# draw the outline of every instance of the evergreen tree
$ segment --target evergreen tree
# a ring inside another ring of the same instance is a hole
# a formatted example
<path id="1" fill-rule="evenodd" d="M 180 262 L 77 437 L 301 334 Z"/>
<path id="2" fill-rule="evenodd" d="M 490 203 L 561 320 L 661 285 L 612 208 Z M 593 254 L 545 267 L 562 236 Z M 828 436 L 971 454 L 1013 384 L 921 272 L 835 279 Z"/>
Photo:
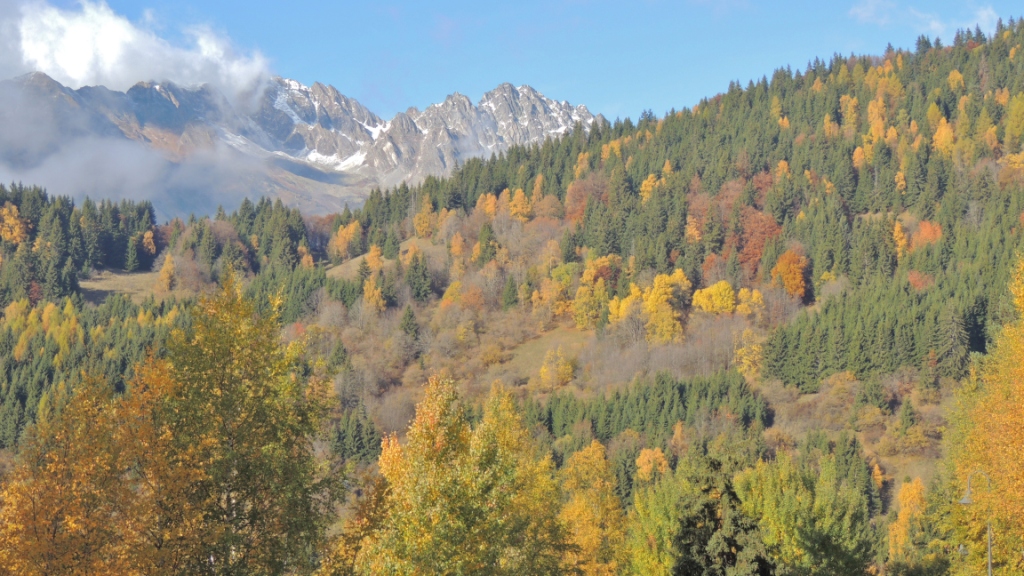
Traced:
<path id="1" fill-rule="evenodd" d="M 134 236 L 129 239 L 124 261 L 125 261 L 124 270 L 127 272 L 135 272 L 139 267 L 139 261 L 137 240 Z"/>
<path id="2" fill-rule="evenodd" d="M 393 227 L 388 231 L 386 239 L 383 246 L 383 257 L 387 259 L 397 259 L 400 251 L 400 241 Z"/>
<path id="3" fill-rule="evenodd" d="M 937 356 L 939 374 L 946 377 L 958 379 L 965 375 L 968 363 L 969 343 L 963 319 L 951 303 L 944 309 L 937 328 L 934 345 Z"/>
<path id="4" fill-rule="evenodd" d="M 916 424 L 917 416 L 915 411 L 909 398 L 904 400 L 898 415 L 899 420 L 897 430 L 899 434 L 906 435 L 909 429 Z"/>
<path id="5" fill-rule="evenodd" d="M 403 314 L 400 325 L 400 329 L 414 340 L 419 337 L 419 326 L 416 319 L 415 313 L 410 305 L 407 305 Z"/>
<path id="6" fill-rule="evenodd" d="M 502 307 L 506 310 L 515 306 L 518 304 L 518 288 L 514 276 L 510 274 L 508 277 L 502 292 Z"/>
<path id="7" fill-rule="evenodd" d="M 406 282 L 410 288 L 414 299 L 421 302 L 426 301 L 431 294 L 431 280 L 425 256 L 422 254 L 416 254 L 412 259 L 406 272 L 405 277 Z"/>
<path id="8" fill-rule="evenodd" d="M 477 260 L 481 265 L 491 261 L 496 255 L 498 244 L 493 229 L 489 222 L 482 225 L 478 240 L 480 248 L 479 256 Z"/>
<path id="9" fill-rule="evenodd" d="M 371 276 L 372 272 L 368 263 L 364 257 L 360 262 L 357 273 L 361 284 L 367 280 Z"/>

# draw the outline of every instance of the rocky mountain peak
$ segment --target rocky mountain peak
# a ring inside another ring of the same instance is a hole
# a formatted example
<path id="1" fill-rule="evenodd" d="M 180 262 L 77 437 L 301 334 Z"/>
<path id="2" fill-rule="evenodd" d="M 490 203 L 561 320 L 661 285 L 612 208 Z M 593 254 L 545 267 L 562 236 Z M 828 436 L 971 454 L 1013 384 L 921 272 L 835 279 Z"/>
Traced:
<path id="1" fill-rule="evenodd" d="M 176 163 L 198 150 L 223 146 L 270 166 L 267 185 L 246 194 L 253 196 L 285 188 L 281 196 L 305 198 L 307 210 L 339 209 L 345 200 L 355 203 L 373 188 L 418 182 L 429 175 L 442 176 L 472 157 L 488 157 L 511 146 L 529 144 L 564 135 L 578 125 L 587 131 L 596 118 L 584 107 L 551 100 L 530 87 L 505 83 L 484 94 L 477 104 L 459 91 L 423 110 L 411 108 L 387 121 L 334 87 L 316 81 L 310 87 L 292 79 L 272 78 L 253 109 L 238 107 L 210 86 L 187 87 L 164 81 L 141 81 L 123 93 L 96 86 L 71 90 L 43 74 L 37 73 L 0 83 L 0 93 L 15 93 L 36 104 L 56 126 L 54 140 L 37 149 L 49 153 L 60 148 L 60 139 L 94 135 L 132 140 L 159 151 Z M 17 150 L 17 157 L 31 164 L 30 154 Z M 0 157 L 11 154 L 0 149 Z"/>

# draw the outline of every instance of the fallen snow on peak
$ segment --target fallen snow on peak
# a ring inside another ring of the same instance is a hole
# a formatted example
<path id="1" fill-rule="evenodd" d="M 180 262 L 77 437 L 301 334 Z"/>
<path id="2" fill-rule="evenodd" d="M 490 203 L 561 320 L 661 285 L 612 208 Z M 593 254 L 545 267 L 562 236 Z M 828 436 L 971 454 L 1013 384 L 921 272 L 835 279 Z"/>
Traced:
<path id="1" fill-rule="evenodd" d="M 337 166 L 336 170 L 342 171 L 357 167 L 363 164 L 367 156 L 366 151 L 360 151 L 341 161 Z"/>
<path id="2" fill-rule="evenodd" d="M 309 92 L 309 88 L 297 81 L 290 79 L 285 79 L 284 81 L 288 89 L 295 91 Z"/>
<path id="3" fill-rule="evenodd" d="M 291 107 L 288 103 L 288 93 L 284 90 L 279 90 L 275 99 L 273 106 L 274 108 L 283 112 L 292 120 L 295 125 L 302 125 L 306 124 Z"/>
<path id="4" fill-rule="evenodd" d="M 344 159 L 340 159 L 337 155 L 324 155 L 314 150 L 305 155 L 305 159 L 312 163 L 329 167 L 337 171 L 344 171 L 362 165 L 367 155 L 365 151 L 358 152 Z"/>
<path id="5" fill-rule="evenodd" d="M 359 124 L 369 131 L 373 140 L 377 140 L 379 136 L 382 132 L 387 131 L 390 126 L 390 122 L 385 122 L 372 127 L 364 123 L 360 122 Z"/>

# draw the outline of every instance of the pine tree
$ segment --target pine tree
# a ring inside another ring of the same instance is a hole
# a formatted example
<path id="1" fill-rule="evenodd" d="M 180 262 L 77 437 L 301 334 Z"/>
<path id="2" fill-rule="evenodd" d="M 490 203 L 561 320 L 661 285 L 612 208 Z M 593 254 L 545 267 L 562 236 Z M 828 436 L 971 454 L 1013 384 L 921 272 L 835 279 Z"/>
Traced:
<path id="1" fill-rule="evenodd" d="M 423 302 L 429 298 L 432 292 L 430 275 L 425 256 L 422 254 L 415 254 L 410 262 L 408 270 L 406 271 L 405 280 L 411 290 L 413 298 L 418 301 Z"/>
<path id="2" fill-rule="evenodd" d="M 367 279 L 372 275 L 372 271 L 365 257 L 360 262 L 357 274 L 361 282 L 365 283 Z"/>
<path id="3" fill-rule="evenodd" d="M 485 223 L 482 227 L 478 238 L 479 250 L 479 254 L 477 258 L 477 262 L 482 265 L 493 260 L 497 252 L 497 241 L 490 223 Z"/>
<path id="4" fill-rule="evenodd" d="M 518 303 L 518 286 L 513 275 L 509 274 L 502 292 L 502 305 L 503 309 L 507 310 L 517 305 Z"/>
<path id="5" fill-rule="evenodd" d="M 904 400 L 898 415 L 899 420 L 897 430 L 900 435 L 906 435 L 910 428 L 916 424 L 917 416 L 915 411 L 909 398 Z"/>
<path id="6" fill-rule="evenodd" d="M 394 229 L 389 229 L 383 248 L 383 257 L 386 259 L 398 259 L 400 248 L 400 243 Z"/>
<path id="7" fill-rule="evenodd" d="M 958 379 L 965 375 L 968 362 L 969 346 L 968 337 L 965 328 L 963 318 L 951 304 L 945 308 L 940 318 L 935 337 L 934 348 L 937 354 L 938 366 L 940 375 L 951 378 Z"/>
<path id="8" fill-rule="evenodd" d="M 139 267 L 138 244 L 135 235 L 129 239 L 124 261 L 125 261 L 124 270 L 129 273 L 137 271 Z"/>
<path id="9" fill-rule="evenodd" d="M 344 369 L 349 366 L 349 358 L 348 353 L 343 343 L 339 341 L 335 345 L 328 359 L 327 364 L 328 370 L 332 371 L 336 371 Z"/>
<path id="10" fill-rule="evenodd" d="M 400 325 L 400 329 L 414 340 L 419 337 L 419 326 L 416 319 L 415 313 L 410 305 L 407 305 L 403 314 Z"/>

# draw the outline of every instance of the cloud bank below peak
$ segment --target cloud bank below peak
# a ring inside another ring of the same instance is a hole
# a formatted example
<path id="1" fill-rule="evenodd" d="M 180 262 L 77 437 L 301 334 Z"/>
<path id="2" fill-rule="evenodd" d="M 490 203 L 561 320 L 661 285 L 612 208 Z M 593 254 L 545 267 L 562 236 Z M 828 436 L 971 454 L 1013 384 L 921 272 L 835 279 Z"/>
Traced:
<path id="1" fill-rule="evenodd" d="M 268 60 L 259 52 L 242 53 L 235 49 L 230 39 L 202 25 L 184 29 L 185 43 L 174 44 L 152 30 L 148 22 L 136 23 L 115 12 L 103 1 L 83 0 L 75 9 L 62 9 L 44 2 L 0 1 L 0 33 L 6 38 L 0 46 L 0 76 L 7 78 L 34 71 L 42 72 L 71 88 L 98 85 L 122 92 L 141 80 L 170 81 L 183 85 L 210 84 L 229 97 L 240 97 L 256 93 L 271 76 Z"/>

